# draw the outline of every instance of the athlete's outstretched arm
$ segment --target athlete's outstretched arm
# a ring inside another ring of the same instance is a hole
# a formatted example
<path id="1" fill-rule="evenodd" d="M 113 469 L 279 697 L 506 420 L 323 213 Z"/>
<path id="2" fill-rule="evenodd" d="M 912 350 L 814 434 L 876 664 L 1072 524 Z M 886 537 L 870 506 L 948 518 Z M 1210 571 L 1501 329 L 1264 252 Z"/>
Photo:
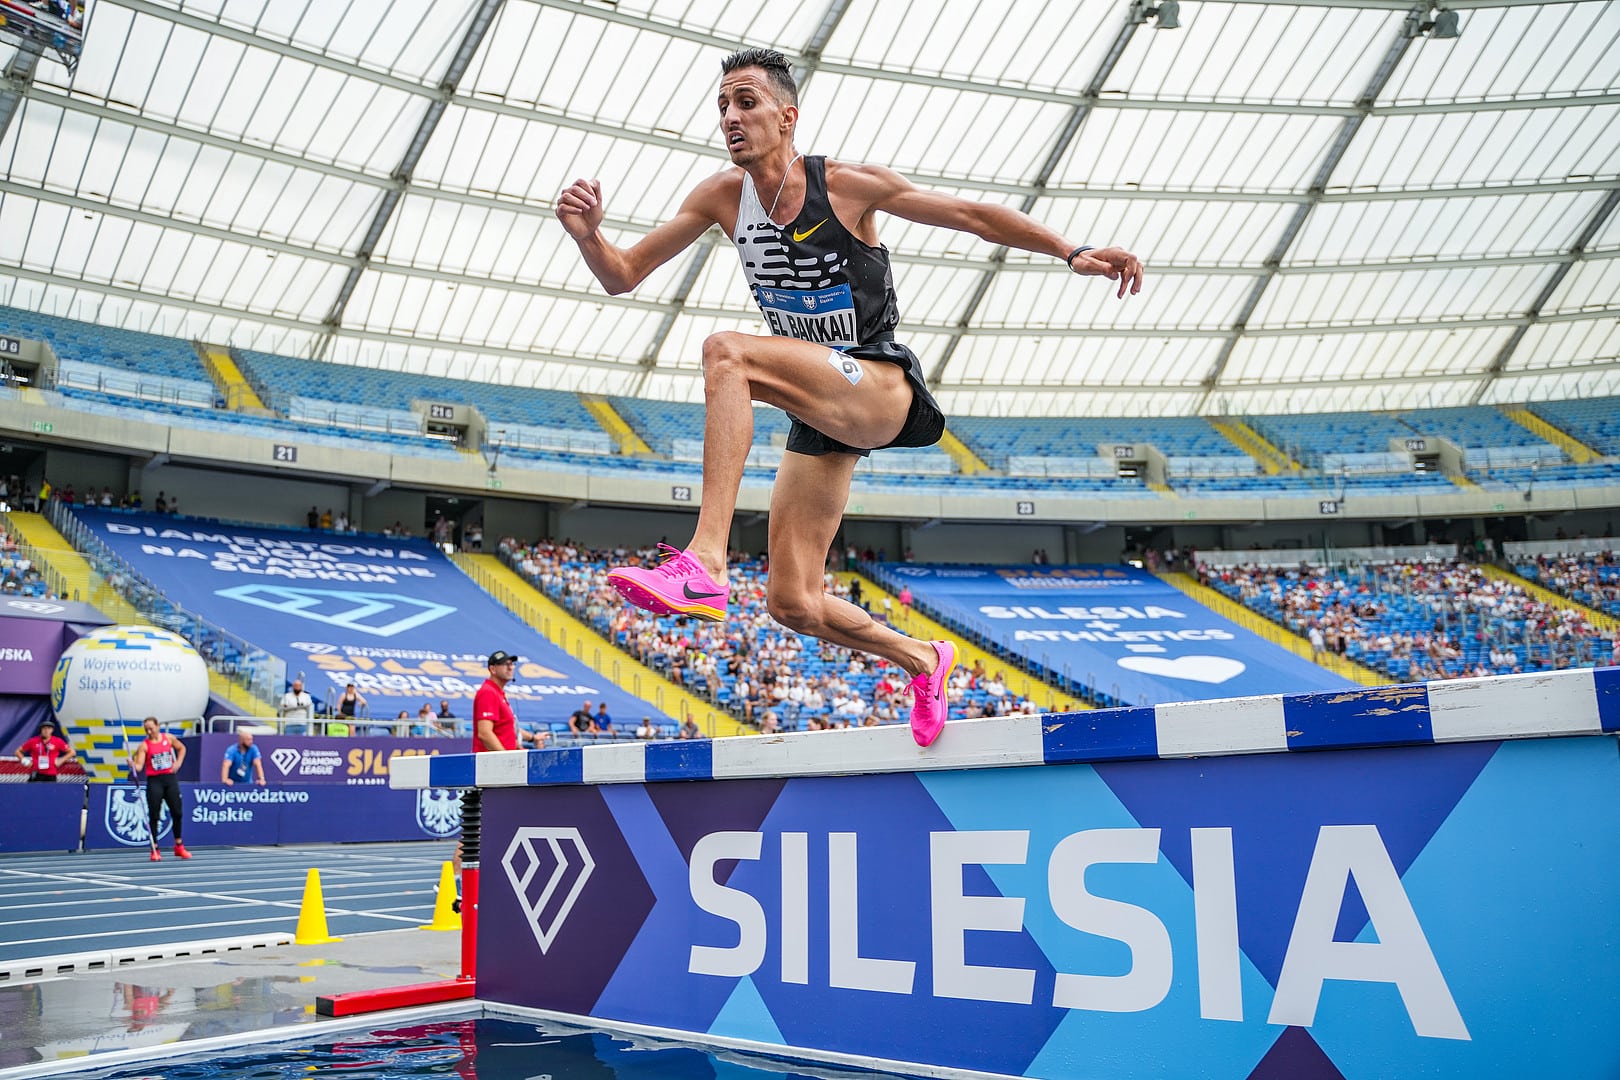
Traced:
<path id="1" fill-rule="evenodd" d="M 629 248 L 620 248 L 608 242 L 599 232 L 605 211 L 600 181 L 579 179 L 560 194 L 555 211 L 563 227 L 576 241 L 588 266 L 609 294 L 616 295 L 633 289 L 656 269 L 696 241 L 715 220 L 709 208 L 711 203 L 710 182 L 706 181 L 694 189 L 671 220 L 657 226 Z"/>
<path id="2" fill-rule="evenodd" d="M 911 221 L 971 233 L 989 242 L 1047 255 L 1062 261 L 1077 245 L 1026 214 L 1009 207 L 963 199 L 947 194 L 918 188 L 898 173 L 878 166 L 843 166 L 841 172 L 848 170 L 853 187 L 861 192 L 872 210 L 880 210 Z M 1144 270 L 1138 257 L 1120 247 L 1097 247 L 1075 255 L 1068 265 L 1077 274 L 1103 276 L 1119 282 L 1118 297 L 1140 292 Z"/>

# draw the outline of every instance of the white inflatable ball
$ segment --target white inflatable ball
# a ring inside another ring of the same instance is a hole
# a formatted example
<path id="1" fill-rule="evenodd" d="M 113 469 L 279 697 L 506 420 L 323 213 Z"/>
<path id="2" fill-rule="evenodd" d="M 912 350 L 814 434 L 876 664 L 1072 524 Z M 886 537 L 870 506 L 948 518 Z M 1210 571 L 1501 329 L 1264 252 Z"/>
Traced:
<path id="1" fill-rule="evenodd" d="M 63 653 L 53 673 L 51 703 L 57 719 L 64 726 L 76 721 L 106 719 L 139 722 L 149 715 L 168 725 L 183 719 L 201 717 L 209 701 L 209 679 L 205 662 L 187 641 L 171 631 L 139 626 L 102 627 L 72 643 Z"/>

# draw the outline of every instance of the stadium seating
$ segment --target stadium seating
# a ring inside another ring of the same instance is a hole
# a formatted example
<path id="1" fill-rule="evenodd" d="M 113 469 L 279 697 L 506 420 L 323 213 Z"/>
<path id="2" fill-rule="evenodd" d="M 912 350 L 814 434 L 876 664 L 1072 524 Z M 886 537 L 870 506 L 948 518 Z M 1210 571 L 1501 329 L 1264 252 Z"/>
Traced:
<path id="1" fill-rule="evenodd" d="M 1204 497 L 1241 496 L 1330 498 L 1340 495 L 1346 498 L 1357 496 L 1406 495 L 1457 489 L 1451 480 L 1440 473 L 1412 473 L 1409 469 L 1403 472 L 1333 475 L 1286 475 L 1243 477 L 1213 477 L 1172 480 L 1170 486 L 1180 494 Z"/>
<path id="2" fill-rule="evenodd" d="M 187 342 L 176 338 L 110 327 L 6 307 L 0 307 L 0 332 L 15 337 L 47 341 L 58 358 L 149 375 L 209 383 L 209 378 L 194 348 Z"/>
<path id="3" fill-rule="evenodd" d="M 1481 474 L 1470 475 L 1484 489 L 1525 492 L 1538 488 L 1555 489 L 1620 485 L 1620 461 L 1604 461 L 1582 464 L 1505 468 L 1489 468 Z"/>
<path id="4" fill-rule="evenodd" d="M 1567 555 L 1556 557 L 1542 557 L 1532 561 L 1520 561 L 1514 571 L 1524 578 L 1569 598 L 1576 602 L 1620 619 L 1620 558 L 1613 551 L 1600 555 Z"/>
<path id="5" fill-rule="evenodd" d="M 732 611 L 725 625 L 680 618 L 654 616 L 628 607 L 606 581 L 606 570 L 625 557 L 543 541 L 531 546 L 509 538 L 501 541 L 500 554 L 518 573 L 615 644 L 654 670 L 759 727 L 770 710 L 778 731 L 909 722 L 910 700 L 900 695 L 908 679 L 899 668 L 790 631 L 777 624 L 765 608 L 765 567 L 755 560 L 734 561 L 731 568 Z M 954 715 L 992 714 L 1029 708 L 988 673 L 981 677 L 964 668 L 952 697 Z M 553 725 L 554 735 L 568 737 L 566 724 Z M 848 589 L 837 583 L 833 591 L 848 598 Z M 652 552 L 638 552 L 632 558 L 650 559 Z M 772 697 L 779 678 L 783 697 Z"/>
<path id="6" fill-rule="evenodd" d="M 1315 627 L 1325 636 L 1327 648 L 1385 673 L 1394 681 L 1419 681 L 1592 665 L 1609 654 L 1609 644 L 1579 613 L 1538 601 L 1519 585 L 1490 578 L 1476 567 L 1456 560 L 1445 562 L 1398 562 L 1367 565 L 1352 570 L 1224 568 L 1199 567 L 1202 582 L 1304 637 Z"/>
<path id="7" fill-rule="evenodd" d="M 1578 399 L 1530 404 L 1529 410 L 1591 448 L 1605 455 L 1620 455 L 1620 398 L 1609 397 L 1593 399 Z"/>
<path id="8" fill-rule="evenodd" d="M 576 395 L 567 392 L 519 387 L 444 377 L 419 375 L 242 350 L 232 353 L 250 382 L 270 406 L 285 413 L 295 395 L 339 404 L 409 411 L 414 400 L 425 400 L 478 407 L 494 427 L 499 420 L 536 427 L 600 432 L 600 427 Z"/>
<path id="9" fill-rule="evenodd" d="M 609 403 L 658 456 L 657 460 L 616 455 L 613 440 L 576 394 L 342 365 L 250 351 L 232 351 L 244 374 L 280 417 L 258 417 L 224 409 L 190 342 L 0 306 L 0 332 L 49 341 L 59 357 L 57 403 L 88 412 L 321 444 L 438 457 L 456 452 L 447 439 L 428 436 L 413 403 L 424 400 L 476 406 L 490 423 L 482 450 L 489 461 L 568 472 L 656 473 L 679 481 L 700 478 L 704 406 L 615 396 Z M 996 471 L 966 476 L 940 447 L 888 451 L 861 460 L 852 487 L 861 492 L 899 491 L 920 495 L 1039 495 L 1092 499 L 1156 499 L 1160 493 L 1139 478 L 1121 477 L 1104 447 L 1125 442 L 1163 455 L 1169 490 L 1182 497 L 1233 498 L 1396 496 L 1452 491 L 1456 485 L 1440 474 L 1412 474 L 1401 439 L 1441 437 L 1462 449 L 1471 481 L 1501 492 L 1620 484 L 1620 460 L 1569 465 L 1562 450 L 1488 406 L 1383 412 L 1249 417 L 1252 428 L 1313 471 L 1269 475 L 1203 418 L 952 418 L 950 429 Z M 1620 398 L 1533 405 L 1546 420 L 1607 455 L 1620 453 Z M 782 411 L 758 406 L 745 484 L 759 487 L 771 483 L 790 424 Z"/>
<path id="10" fill-rule="evenodd" d="M 1011 458 L 1069 458 L 1094 456 L 1100 444 L 1121 443 L 1152 446 L 1168 458 L 1226 458 L 1253 463 L 1249 458 L 1202 418 L 1000 418 L 964 416 L 950 419 L 949 429 L 992 468 L 1007 469 Z"/>
<path id="11" fill-rule="evenodd" d="M 37 568 L 20 552 L 17 544 L 4 530 L 0 530 L 0 596 L 55 599 Z"/>
<path id="12" fill-rule="evenodd" d="M 137 403 L 123 396 L 65 387 L 58 392 L 63 403 L 82 411 L 124 419 L 150 422 L 156 415 L 169 422 L 178 421 L 190 428 L 271 438 L 297 438 L 300 443 L 351 448 L 357 446 L 382 452 L 455 457 L 455 447 L 421 434 L 408 435 L 357 429 L 333 429 L 326 426 L 257 416 L 226 410 L 147 400 Z"/>
<path id="13" fill-rule="evenodd" d="M 1405 439 L 1422 435 L 1394 415 L 1382 413 L 1323 413 L 1304 415 L 1272 415 L 1247 417 L 1246 422 L 1273 445 L 1307 467 L 1322 468 L 1324 455 L 1341 454 L 1385 453 L 1389 451 L 1391 438 Z"/>
<path id="14" fill-rule="evenodd" d="M 701 443 L 704 429 L 705 408 L 701 403 L 669 403 L 629 397 L 611 397 L 607 400 L 612 407 L 655 453 L 691 461 L 690 454 L 677 453 L 676 442 L 685 440 Z M 756 407 L 754 413 L 753 446 L 763 448 L 780 447 L 785 444 L 790 424 L 787 414 L 776 408 Z"/>
<path id="15" fill-rule="evenodd" d="M 1466 406 L 1408 411 L 1396 415 L 1420 436 L 1444 438 L 1465 451 L 1472 460 L 1475 451 L 1513 447 L 1552 450 L 1558 459 L 1563 456 L 1537 435 L 1511 420 L 1496 409 L 1488 406 Z"/>

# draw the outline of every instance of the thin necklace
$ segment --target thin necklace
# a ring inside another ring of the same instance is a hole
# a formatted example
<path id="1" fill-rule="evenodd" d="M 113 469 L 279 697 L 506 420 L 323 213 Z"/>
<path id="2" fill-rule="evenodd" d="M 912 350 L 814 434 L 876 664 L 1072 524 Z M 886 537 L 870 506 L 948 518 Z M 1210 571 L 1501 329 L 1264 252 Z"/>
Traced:
<path id="1" fill-rule="evenodd" d="M 784 176 L 771 206 L 767 213 L 767 218 L 772 220 L 774 225 L 774 211 L 782 193 L 785 188 L 786 181 L 793 167 L 803 156 L 802 153 L 797 155 L 791 160 L 784 173 Z"/>

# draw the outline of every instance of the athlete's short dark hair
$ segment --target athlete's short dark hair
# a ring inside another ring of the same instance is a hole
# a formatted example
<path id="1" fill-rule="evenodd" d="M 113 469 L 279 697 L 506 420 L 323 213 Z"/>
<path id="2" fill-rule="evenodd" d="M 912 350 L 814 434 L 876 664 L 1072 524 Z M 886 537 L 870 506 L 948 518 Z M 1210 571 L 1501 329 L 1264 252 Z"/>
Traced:
<path id="1" fill-rule="evenodd" d="M 791 66 L 786 56 L 777 50 L 762 48 L 744 48 L 730 55 L 721 61 L 723 76 L 741 68 L 757 67 L 764 70 L 772 87 L 786 103 L 798 106 L 797 89 Z"/>

